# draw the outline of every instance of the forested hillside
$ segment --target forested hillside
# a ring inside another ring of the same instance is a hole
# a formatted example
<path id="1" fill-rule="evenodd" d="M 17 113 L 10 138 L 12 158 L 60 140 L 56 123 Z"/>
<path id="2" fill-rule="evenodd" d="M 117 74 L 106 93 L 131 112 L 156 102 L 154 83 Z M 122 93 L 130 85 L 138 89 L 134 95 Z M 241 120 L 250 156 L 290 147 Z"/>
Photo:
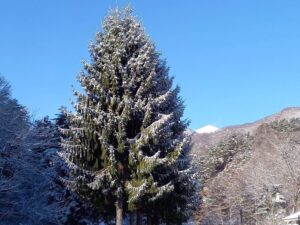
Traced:
<path id="1" fill-rule="evenodd" d="M 193 149 L 197 159 L 195 161 L 200 167 L 199 173 L 202 185 L 201 190 L 202 203 L 197 216 L 200 224 L 249 224 L 264 225 L 279 224 L 283 224 L 283 218 L 290 214 L 299 210 L 299 192 L 300 188 L 299 184 L 300 140 L 300 118 L 291 118 L 290 115 L 298 115 L 300 110 L 295 108 L 285 110 L 280 113 L 257 122 L 243 126 L 230 127 L 231 133 L 226 128 L 210 135 L 223 137 L 217 141 L 209 144 L 206 142 L 206 149 L 199 149 L 196 144 Z M 194 141 L 198 142 L 202 138 L 195 134 Z M 281 118 L 283 113 L 287 119 Z M 251 128 L 247 131 L 246 127 Z"/>

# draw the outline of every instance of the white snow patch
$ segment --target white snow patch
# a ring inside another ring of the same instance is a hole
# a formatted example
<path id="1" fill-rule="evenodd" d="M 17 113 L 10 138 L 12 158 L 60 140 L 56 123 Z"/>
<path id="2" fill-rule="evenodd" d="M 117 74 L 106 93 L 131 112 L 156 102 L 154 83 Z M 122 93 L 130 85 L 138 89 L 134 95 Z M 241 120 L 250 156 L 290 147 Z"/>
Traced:
<path id="1" fill-rule="evenodd" d="M 196 132 L 201 134 L 204 133 L 211 133 L 215 132 L 219 130 L 220 129 L 212 125 L 207 125 L 201 128 L 196 130 Z"/>
<path id="2" fill-rule="evenodd" d="M 284 221 L 287 222 L 297 222 L 298 218 L 299 220 L 300 215 L 300 211 L 298 212 L 297 212 L 289 216 L 284 218 Z"/>

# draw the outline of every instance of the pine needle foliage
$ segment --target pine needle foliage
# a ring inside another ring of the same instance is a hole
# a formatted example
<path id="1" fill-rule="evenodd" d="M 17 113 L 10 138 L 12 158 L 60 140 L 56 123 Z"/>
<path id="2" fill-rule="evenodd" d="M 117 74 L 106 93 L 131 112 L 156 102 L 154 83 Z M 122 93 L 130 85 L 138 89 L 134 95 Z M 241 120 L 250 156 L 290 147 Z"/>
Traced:
<path id="1" fill-rule="evenodd" d="M 67 112 L 69 128 L 62 130 L 64 136 L 63 145 L 65 150 L 62 155 L 73 169 L 75 179 L 69 185 L 75 189 L 79 190 L 95 202 L 95 195 L 90 193 L 95 193 L 99 202 L 94 204 L 103 208 L 116 201 L 121 201 L 126 209 L 133 211 L 137 209 L 149 210 L 154 207 L 155 203 L 179 189 L 178 180 L 182 178 L 188 186 L 189 173 L 185 173 L 189 166 L 184 156 L 189 146 L 189 140 L 183 135 L 189 121 L 182 119 L 184 109 L 183 102 L 179 96 L 179 87 L 174 87 L 173 78 L 169 76 L 169 69 L 156 50 L 154 44 L 145 33 L 143 28 L 132 14 L 131 9 L 127 7 L 124 11 L 114 10 L 105 20 L 103 24 L 103 31 L 97 33 L 95 41 L 89 47 L 91 58 L 91 62 L 83 61 L 84 70 L 80 74 L 78 78 L 83 89 L 83 93 L 75 91 L 76 101 L 74 113 Z"/>

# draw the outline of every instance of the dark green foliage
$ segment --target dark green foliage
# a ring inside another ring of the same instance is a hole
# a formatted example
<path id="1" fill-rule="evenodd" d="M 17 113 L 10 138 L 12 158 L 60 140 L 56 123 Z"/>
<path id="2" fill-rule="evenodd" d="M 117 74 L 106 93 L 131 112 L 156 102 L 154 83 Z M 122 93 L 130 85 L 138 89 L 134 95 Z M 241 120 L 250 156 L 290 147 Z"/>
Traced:
<path id="1" fill-rule="evenodd" d="M 183 134 L 189 122 L 182 119 L 184 107 L 180 97 L 178 87 L 173 88 L 173 80 L 169 75 L 165 61 L 160 59 L 153 43 L 149 39 L 141 26 L 131 14 L 131 10 L 127 9 L 123 12 L 116 10 L 105 19 L 102 32 L 97 33 L 96 40 L 90 45 L 91 62 L 83 62 L 84 69 L 78 77 L 84 93 L 75 92 L 77 99 L 75 106 L 75 113 L 66 113 L 68 120 L 69 128 L 62 129 L 64 137 L 63 145 L 65 150 L 64 157 L 73 171 L 74 182 L 70 182 L 70 188 L 74 189 L 94 205 L 102 216 L 108 215 L 107 209 L 111 209 L 115 202 L 123 203 L 125 209 L 132 211 L 140 210 L 151 215 L 157 213 L 162 221 L 168 221 L 173 223 L 185 221 L 192 211 L 190 205 L 194 204 L 195 183 L 193 179 L 193 174 L 187 154 L 189 150 L 189 140 Z M 164 203 L 169 201 L 174 203 L 168 207 Z"/>

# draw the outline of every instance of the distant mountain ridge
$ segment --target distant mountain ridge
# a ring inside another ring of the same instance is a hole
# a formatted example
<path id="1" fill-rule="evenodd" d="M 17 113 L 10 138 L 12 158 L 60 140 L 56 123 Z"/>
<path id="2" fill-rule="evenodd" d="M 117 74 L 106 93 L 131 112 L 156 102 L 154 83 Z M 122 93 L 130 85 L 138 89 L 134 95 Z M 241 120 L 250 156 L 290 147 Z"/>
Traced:
<path id="1" fill-rule="evenodd" d="M 233 130 L 240 131 L 249 132 L 251 133 L 261 125 L 265 123 L 269 123 L 275 121 L 279 121 L 284 119 L 289 120 L 293 118 L 300 118 L 300 107 L 289 107 L 287 108 L 286 108 L 277 113 L 265 117 L 261 119 L 251 123 L 245 123 L 247 124 L 229 126 L 222 129 L 223 130 Z"/>
<path id="2" fill-rule="evenodd" d="M 263 124 L 282 120 L 284 119 L 289 120 L 293 118 L 300 118 L 300 107 L 289 107 L 284 109 L 277 113 L 265 117 L 254 122 L 244 124 L 240 125 L 234 125 L 219 129 L 214 132 L 208 133 L 200 133 L 194 132 L 192 135 L 192 153 L 198 153 L 205 154 L 210 146 L 212 146 L 231 134 L 238 133 L 246 133 L 253 134 L 257 129 L 259 127 Z"/>

